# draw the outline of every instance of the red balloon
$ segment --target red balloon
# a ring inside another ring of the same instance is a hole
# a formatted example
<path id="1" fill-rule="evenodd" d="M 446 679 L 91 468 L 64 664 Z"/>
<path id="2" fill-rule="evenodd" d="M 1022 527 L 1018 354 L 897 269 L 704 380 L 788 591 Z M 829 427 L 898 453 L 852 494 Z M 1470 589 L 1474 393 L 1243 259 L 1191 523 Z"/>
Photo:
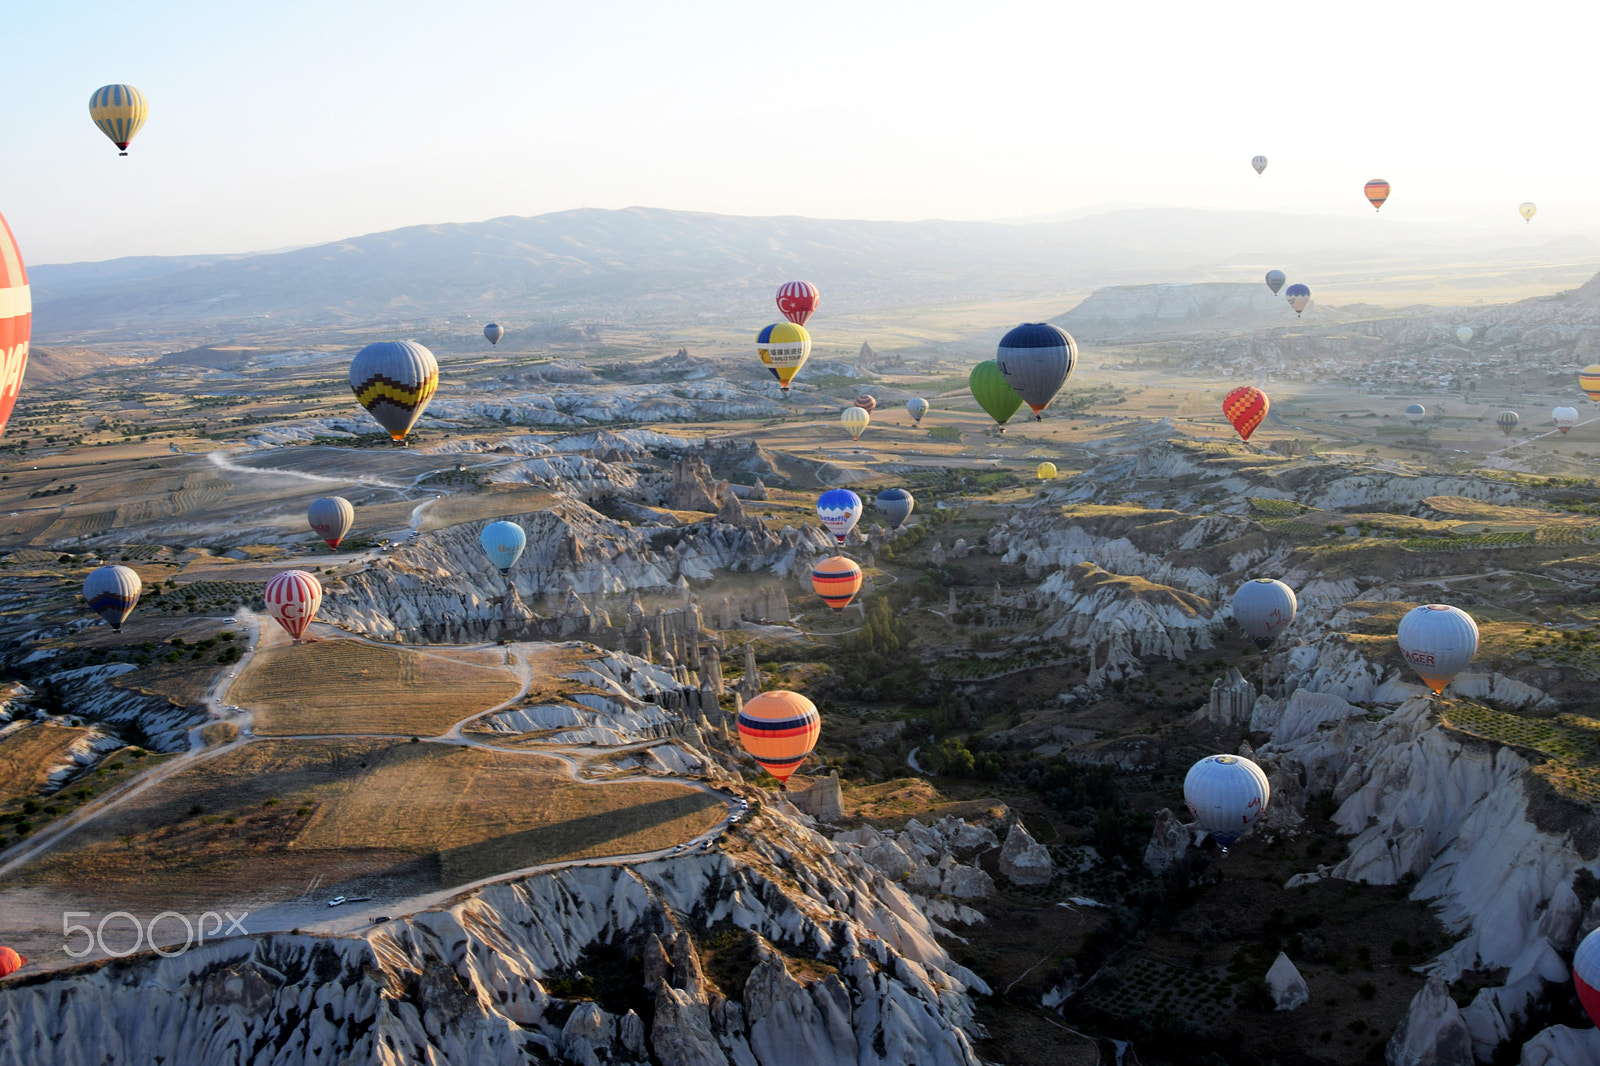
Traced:
<path id="1" fill-rule="evenodd" d="M 1389 196 L 1391 189 L 1390 183 L 1381 179 L 1374 179 L 1365 183 L 1364 192 L 1366 197 L 1376 210 L 1380 209 Z"/>
<path id="2" fill-rule="evenodd" d="M 24 264 L 14 238 L 4 217 L 0 215 L 0 435 L 4 432 L 22 384 L 28 357 L 31 328 L 31 295 Z"/>
<path id="3" fill-rule="evenodd" d="M 10 947 L 0 947 L 0 978 L 7 977 L 19 969 L 29 961 Z"/>
<path id="4" fill-rule="evenodd" d="M 1573 966 L 1574 981 L 1578 997 L 1591 1019 L 1600 1026 L 1600 937 L 1596 937 L 1600 931 L 1593 931 L 1586 936 L 1575 952 Z"/>
<path id="5" fill-rule="evenodd" d="M 264 593 L 268 611 L 296 641 L 300 640 L 316 614 L 322 598 L 322 586 L 312 574 L 298 570 L 288 570 L 277 574 L 267 582 Z"/>
<path id="6" fill-rule="evenodd" d="M 777 306 L 786 319 L 802 326 L 820 304 L 820 292 L 812 283 L 802 281 L 784 283 L 779 289 L 777 295 Z"/>
<path id="7" fill-rule="evenodd" d="M 1269 407 L 1268 397 L 1263 391 L 1252 386 L 1245 386 L 1231 390 L 1222 401 L 1224 414 L 1246 442 L 1250 436 L 1266 417 Z"/>

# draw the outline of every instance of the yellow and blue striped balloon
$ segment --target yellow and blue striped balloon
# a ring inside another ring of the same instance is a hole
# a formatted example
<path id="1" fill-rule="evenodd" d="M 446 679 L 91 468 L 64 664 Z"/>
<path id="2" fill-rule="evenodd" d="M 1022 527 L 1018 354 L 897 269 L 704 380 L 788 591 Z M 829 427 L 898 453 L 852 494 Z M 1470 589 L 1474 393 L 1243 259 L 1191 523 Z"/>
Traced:
<path id="1" fill-rule="evenodd" d="M 94 124 L 117 146 L 121 155 L 126 155 L 129 144 L 145 122 L 148 115 L 148 104 L 143 94 L 134 87 L 124 84 L 111 84 L 99 88 L 92 94 L 89 107 Z"/>

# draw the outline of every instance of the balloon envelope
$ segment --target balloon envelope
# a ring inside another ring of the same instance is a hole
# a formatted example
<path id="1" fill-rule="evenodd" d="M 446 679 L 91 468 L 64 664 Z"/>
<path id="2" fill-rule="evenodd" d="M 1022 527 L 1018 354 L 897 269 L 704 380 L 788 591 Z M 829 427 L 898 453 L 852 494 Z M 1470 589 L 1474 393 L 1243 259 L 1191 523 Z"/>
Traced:
<path id="1" fill-rule="evenodd" d="M 1055 464 L 1047 461 L 1039 464 L 1037 470 L 1037 477 L 1041 480 L 1055 480 L 1058 476 L 1058 470 Z"/>
<path id="2" fill-rule="evenodd" d="M 1514 411 L 1507 410 L 1499 413 L 1496 418 L 1496 423 L 1504 435 L 1509 436 L 1519 423 L 1520 419 L 1518 413 Z"/>
<path id="3" fill-rule="evenodd" d="M 1600 403 L 1600 364 L 1591 364 L 1580 371 L 1579 378 L 1580 388 L 1592 402 Z"/>
<path id="4" fill-rule="evenodd" d="M 1576 992 L 1581 1003 L 1591 1019 L 1600 1027 L 1600 930 L 1595 930 L 1586 935 L 1579 945 L 1573 957 L 1573 973 Z"/>
<path id="5" fill-rule="evenodd" d="M 780 286 L 777 295 L 777 306 L 786 319 L 799 325 L 803 325 L 820 304 L 820 292 L 813 284 L 803 281 L 791 281 Z"/>
<path id="6" fill-rule="evenodd" d="M 1397 635 L 1402 656 L 1436 694 L 1441 693 L 1455 675 L 1469 664 L 1477 650 L 1479 634 L 1474 620 L 1465 612 L 1447 605 L 1431 604 L 1415 608 L 1401 619 Z"/>
<path id="7" fill-rule="evenodd" d="M 858 439 L 870 423 L 870 416 L 867 410 L 858 406 L 852 406 L 843 409 L 841 413 L 841 422 L 852 437 L 852 439 Z"/>
<path id="8" fill-rule="evenodd" d="M 904 488 L 893 488 L 882 491 L 875 499 L 875 506 L 889 521 L 891 529 L 899 528 L 913 511 L 915 503 L 912 494 Z"/>
<path id="9" fill-rule="evenodd" d="M 14 973 L 27 963 L 27 959 L 10 947 L 0 946 L 0 978 L 4 978 Z"/>
<path id="10" fill-rule="evenodd" d="M 1297 599 L 1292 589 L 1283 582 L 1275 579 L 1258 578 L 1245 583 L 1236 592 L 1232 602 L 1234 616 L 1241 628 L 1260 649 L 1266 650 L 1281 632 L 1294 621 L 1297 611 Z"/>
<path id="11" fill-rule="evenodd" d="M 929 408 L 929 404 L 926 400 L 919 397 L 914 397 L 907 401 L 906 407 L 912 418 L 915 424 L 920 424 L 920 420 L 927 412 Z"/>
<path id="12" fill-rule="evenodd" d="M 1199 761 L 1190 768 L 1183 783 L 1186 804 L 1202 826 L 1225 848 L 1241 837 L 1265 810 L 1270 798 L 1270 787 L 1265 774 L 1254 761 L 1235 755 L 1213 755 Z"/>
<path id="13" fill-rule="evenodd" d="M 490 323 L 484 327 L 484 335 L 493 346 L 500 340 L 504 333 L 503 327 L 495 323 Z"/>
<path id="14" fill-rule="evenodd" d="M 870 394 L 863 393 L 855 399 L 854 405 L 870 413 L 877 409 L 877 402 L 876 397 Z"/>
<path id="15" fill-rule="evenodd" d="M 324 497 L 313 501 L 308 509 L 308 522 L 312 530 L 332 548 L 336 548 L 352 527 L 354 519 L 354 510 L 349 501 L 341 497 Z"/>
<path id="16" fill-rule="evenodd" d="M 1380 209 L 1389 196 L 1391 191 L 1390 183 L 1381 179 L 1374 179 L 1367 182 L 1364 187 L 1364 194 L 1376 210 Z"/>
<path id="17" fill-rule="evenodd" d="M 89 106 L 91 117 L 97 127 L 126 155 L 128 146 L 148 117 L 148 104 L 142 93 L 131 85 L 111 84 L 99 88 L 92 94 Z"/>
<path id="18" fill-rule="evenodd" d="M 1266 284 L 1275 296 L 1286 282 L 1286 275 L 1280 270 L 1275 269 L 1268 272 L 1265 277 Z"/>
<path id="19" fill-rule="evenodd" d="M 820 561 L 813 569 L 812 582 L 814 591 L 832 608 L 837 611 L 847 606 L 862 586 L 863 578 L 861 568 L 851 560 L 841 556 L 837 556 Z"/>
<path id="20" fill-rule="evenodd" d="M 782 389 L 787 392 L 793 379 L 808 359 L 811 348 L 811 338 L 803 326 L 793 322 L 773 323 L 759 332 L 757 340 L 757 355 L 779 382 Z"/>
<path id="21" fill-rule="evenodd" d="M 845 489 L 832 489 L 820 495 L 816 507 L 818 515 L 825 527 L 832 533 L 839 544 L 843 545 L 848 534 L 857 525 L 863 510 L 863 503 L 855 492 Z"/>
<path id="22" fill-rule="evenodd" d="M 988 360 L 975 365 L 969 376 L 969 389 L 982 409 L 1001 426 L 1017 411 L 1023 401 L 1008 382 L 995 360 Z"/>
<path id="23" fill-rule="evenodd" d="M 316 577 L 304 571 L 289 570 L 278 573 L 265 584 L 264 596 L 269 614 L 297 641 L 301 639 L 317 612 L 322 598 L 322 587 Z"/>
<path id="24" fill-rule="evenodd" d="M 804 696 L 788 690 L 777 690 L 762 693 L 746 703 L 738 720 L 738 732 L 745 749 L 768 773 L 785 783 L 815 746 L 820 732 L 820 717 L 814 704 Z"/>
<path id="25" fill-rule="evenodd" d="M 1289 286 L 1285 293 L 1286 300 L 1299 316 L 1308 305 L 1312 293 L 1308 286 L 1302 283 L 1297 283 Z"/>
<path id="26" fill-rule="evenodd" d="M 365 347 L 355 356 L 350 369 L 350 383 L 357 400 L 397 442 L 402 442 L 425 410 L 438 385 L 439 369 L 433 354 L 423 345 L 411 341 L 374 343 Z"/>
<path id="27" fill-rule="evenodd" d="M 1406 407 L 1404 413 L 1409 422 L 1415 423 L 1420 422 L 1425 417 L 1426 411 L 1424 405 L 1413 403 Z"/>
<path id="28" fill-rule="evenodd" d="M 1238 432 L 1243 440 L 1247 441 L 1266 416 L 1269 409 L 1269 399 L 1263 391 L 1253 386 L 1244 386 L 1230 391 L 1225 397 L 1222 405 L 1225 416 Z"/>
<path id="29" fill-rule="evenodd" d="M 1578 413 L 1575 408 L 1568 406 L 1555 407 L 1552 413 L 1552 418 L 1560 433 L 1564 435 L 1577 423 Z"/>
<path id="30" fill-rule="evenodd" d="M 996 362 L 1006 381 L 1039 418 L 1075 368 L 1078 357 L 1078 350 L 1074 340 L 1066 331 L 1047 323 L 1025 323 L 1009 331 L 998 344 Z"/>
<path id="31" fill-rule="evenodd" d="M 89 573 L 85 580 L 83 594 L 90 608 L 107 621 L 116 632 L 121 632 L 123 623 L 138 603 L 142 590 L 142 582 L 135 570 L 119 565 L 101 566 Z"/>
<path id="32" fill-rule="evenodd" d="M 1456 335 L 1459 342 L 1463 344 L 1467 343 L 1473 338 L 1474 332 L 1470 327 L 1462 326 L 1457 328 Z"/>
<path id="33" fill-rule="evenodd" d="M 1519 213 L 1526 221 L 1530 221 L 1537 211 L 1536 205 L 1532 202 L 1523 202 L 1519 207 Z"/>
<path id="34" fill-rule="evenodd" d="M 1264 172 L 1268 164 L 1267 158 L 1263 155 L 1258 155 L 1252 158 L 1251 164 L 1258 175 Z"/>
<path id="35" fill-rule="evenodd" d="M 526 542 L 526 535 L 521 525 L 508 521 L 496 521 L 486 526 L 480 535 L 480 544 L 492 563 L 503 573 L 508 573 L 523 552 Z"/>
<path id="36" fill-rule="evenodd" d="M 0 436 L 3 434 L 19 393 L 27 365 L 31 332 L 31 292 L 24 264 L 13 235 L 4 217 L 0 215 Z"/>

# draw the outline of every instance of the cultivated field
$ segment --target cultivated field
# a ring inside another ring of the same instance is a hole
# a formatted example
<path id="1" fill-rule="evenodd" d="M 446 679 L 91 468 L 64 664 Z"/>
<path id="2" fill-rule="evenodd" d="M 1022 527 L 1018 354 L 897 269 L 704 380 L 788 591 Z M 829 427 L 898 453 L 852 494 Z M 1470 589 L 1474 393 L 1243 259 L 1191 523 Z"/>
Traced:
<path id="1" fill-rule="evenodd" d="M 47 771 L 71 761 L 68 750 L 73 743 L 89 734 L 90 730 L 59 725 L 52 722 L 27 723 L 0 738 L 0 804 L 36 795 L 45 784 Z"/>
<path id="2" fill-rule="evenodd" d="M 229 692 L 232 701 L 255 712 L 255 731 L 264 735 L 343 734 L 438 735 L 460 720 L 515 697 L 520 684 L 504 663 L 504 653 L 391 649 L 352 640 L 321 640 L 311 644 L 270 647 L 257 652 Z"/>

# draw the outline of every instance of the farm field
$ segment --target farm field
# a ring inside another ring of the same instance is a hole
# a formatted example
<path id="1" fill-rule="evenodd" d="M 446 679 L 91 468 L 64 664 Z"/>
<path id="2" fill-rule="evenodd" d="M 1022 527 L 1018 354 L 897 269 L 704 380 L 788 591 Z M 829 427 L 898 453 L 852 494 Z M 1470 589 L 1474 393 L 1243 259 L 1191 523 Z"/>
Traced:
<path id="1" fill-rule="evenodd" d="M 255 730 L 261 735 L 349 734 L 356 733 L 436 736 L 458 721 L 515 697 L 520 684 L 504 664 L 504 653 L 391 649 L 352 640 L 324 640 L 309 644 L 268 647 L 257 652 L 228 694 L 233 701 L 255 712 Z"/>
<path id="2" fill-rule="evenodd" d="M 45 784 L 48 770 L 71 761 L 68 751 L 72 744 L 89 734 L 91 730 L 61 725 L 51 722 L 26 723 L 0 737 L 0 806 L 10 801 L 36 795 Z"/>

